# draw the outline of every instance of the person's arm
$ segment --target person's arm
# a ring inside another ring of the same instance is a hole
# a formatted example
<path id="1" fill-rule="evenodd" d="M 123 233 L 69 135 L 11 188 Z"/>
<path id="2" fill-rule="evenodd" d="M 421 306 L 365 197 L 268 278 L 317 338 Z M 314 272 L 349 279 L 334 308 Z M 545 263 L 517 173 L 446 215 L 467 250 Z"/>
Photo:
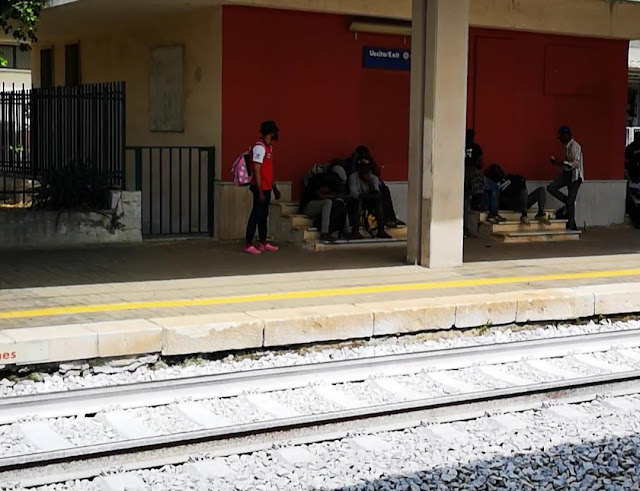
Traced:
<path id="1" fill-rule="evenodd" d="M 262 189 L 260 171 L 261 163 L 260 163 L 253 161 L 252 163 L 255 186 L 257 187 L 257 190 L 259 199 L 263 200 L 264 193 Z"/>
<path id="2" fill-rule="evenodd" d="M 352 174 L 349 179 L 349 190 L 351 197 L 357 199 L 360 197 L 360 193 L 357 184 L 356 180 L 358 175 Z"/>
<path id="3" fill-rule="evenodd" d="M 332 199 L 336 197 L 337 196 L 333 193 L 332 193 L 330 188 L 325 186 L 318 188 L 316 195 L 317 196 L 319 200 L 320 199 L 324 200 L 325 199 Z"/>
<path id="4" fill-rule="evenodd" d="M 261 177 L 260 172 L 260 168 L 265 156 L 266 152 L 265 148 L 260 144 L 256 144 L 252 150 L 252 164 L 254 180 L 254 183 L 257 187 L 257 191 L 259 199 L 262 200 L 264 196 L 264 192 L 262 188 Z"/>
<path id="5" fill-rule="evenodd" d="M 380 181 L 378 177 L 374 175 L 372 175 L 372 180 L 374 192 L 379 192 L 380 190 Z"/>
<path id="6" fill-rule="evenodd" d="M 275 182 L 274 182 L 272 186 L 272 192 L 273 190 L 275 200 L 277 201 L 281 199 L 281 193 L 278 188 Z"/>

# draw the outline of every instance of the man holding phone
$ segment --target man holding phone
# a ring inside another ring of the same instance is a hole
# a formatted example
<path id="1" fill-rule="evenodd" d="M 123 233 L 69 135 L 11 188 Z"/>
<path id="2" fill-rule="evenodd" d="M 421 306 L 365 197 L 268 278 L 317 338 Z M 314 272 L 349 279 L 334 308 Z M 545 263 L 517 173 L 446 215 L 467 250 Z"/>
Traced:
<path id="1" fill-rule="evenodd" d="M 561 218 L 564 210 L 568 223 L 568 229 L 573 230 L 578 230 L 575 219 L 575 204 L 579 189 L 584 179 L 583 158 L 581 146 L 573 139 L 571 131 L 568 126 L 562 126 L 558 129 L 557 138 L 565 147 L 565 157 L 561 160 L 552 155 L 550 160 L 552 165 L 561 167 L 561 171 L 547 188 L 548 192 L 566 206 L 558 212 L 557 218 Z M 559 190 L 565 187 L 567 188 L 568 195 Z"/>

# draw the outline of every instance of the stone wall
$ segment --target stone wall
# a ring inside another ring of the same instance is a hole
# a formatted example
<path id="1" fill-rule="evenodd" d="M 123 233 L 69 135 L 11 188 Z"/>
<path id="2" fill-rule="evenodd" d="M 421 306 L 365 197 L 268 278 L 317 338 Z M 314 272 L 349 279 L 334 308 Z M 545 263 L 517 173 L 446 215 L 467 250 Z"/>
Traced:
<path id="1" fill-rule="evenodd" d="M 28 209 L 0 209 L 0 248 L 40 248 L 93 244 L 142 242 L 141 227 L 141 193 L 113 191 L 110 197 L 111 209 L 100 212 L 72 212 L 40 211 Z"/>

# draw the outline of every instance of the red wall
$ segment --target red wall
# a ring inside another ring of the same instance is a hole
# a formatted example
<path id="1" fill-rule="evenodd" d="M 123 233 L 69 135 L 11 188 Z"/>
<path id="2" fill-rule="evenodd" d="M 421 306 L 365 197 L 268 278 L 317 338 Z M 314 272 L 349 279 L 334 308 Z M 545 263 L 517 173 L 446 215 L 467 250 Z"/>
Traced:
<path id="1" fill-rule="evenodd" d="M 275 153 L 276 179 L 300 183 L 303 175 L 313 164 L 349 155 L 358 144 L 367 144 L 379 163 L 384 166 L 383 175 L 387 180 L 406 180 L 408 132 L 409 72 L 362 69 L 362 46 L 405 47 L 402 38 L 359 34 L 357 38 L 348 30 L 349 20 L 342 16 L 289 11 L 225 6 L 223 12 L 222 147 L 223 178 L 230 178 L 230 166 L 234 158 L 256 139 L 260 120 L 275 119 L 281 130 Z"/>
<path id="2" fill-rule="evenodd" d="M 562 156 L 563 148 L 555 139 L 555 129 L 564 124 L 571 126 L 575 138 L 583 147 L 586 179 L 620 179 L 623 175 L 624 135 L 627 79 L 627 41 L 621 41 L 557 36 L 471 28 L 470 32 L 468 125 L 476 129 L 476 138 L 483 148 L 485 155 L 485 163 L 497 162 L 510 171 L 521 174 L 530 179 L 550 179 L 557 170 L 547 163 L 551 154 Z"/>
<path id="3" fill-rule="evenodd" d="M 276 179 L 297 183 L 312 164 L 347 155 L 362 142 L 371 148 L 387 180 L 406 180 L 408 128 L 409 73 L 362 68 L 362 46 L 407 47 L 402 37 L 359 34 L 356 39 L 348 29 L 349 18 L 337 15 L 225 6 L 223 10 L 222 145 L 223 178 L 231 179 L 229 168 L 234 158 L 256 139 L 259 121 L 274 118 L 282 129 L 275 153 Z M 627 43 L 623 41 L 600 40 L 470 28 L 468 123 L 476 129 L 477 141 L 485 148 L 485 162 L 498 162 L 510 171 L 521 173 L 530 179 L 549 179 L 556 171 L 547 162 L 551 153 L 562 154 L 562 148 L 555 139 L 555 129 L 562 124 L 571 125 L 584 150 L 587 179 L 617 179 L 622 177 L 626 92 Z"/>

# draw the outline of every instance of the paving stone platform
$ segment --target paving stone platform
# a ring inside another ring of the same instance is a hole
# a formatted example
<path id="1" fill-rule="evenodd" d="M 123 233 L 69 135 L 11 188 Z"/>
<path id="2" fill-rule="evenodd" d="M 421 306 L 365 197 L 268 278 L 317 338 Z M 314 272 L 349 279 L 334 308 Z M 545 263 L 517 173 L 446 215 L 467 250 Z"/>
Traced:
<path id="1" fill-rule="evenodd" d="M 347 269 L 343 261 L 346 256 L 311 253 L 315 257 L 324 256 L 325 264 L 308 264 L 315 271 L 142 280 L 98 281 L 69 285 L 62 276 L 56 286 L 0 289 L 0 364 L 54 362 L 159 352 L 169 355 L 249 349 L 434 330 L 459 329 L 502 324 L 565 320 L 603 315 L 640 313 L 640 254 L 624 254 L 468 263 L 458 269 L 432 270 L 407 265 L 387 266 L 383 260 L 371 267 Z M 259 258 L 262 263 L 251 263 L 234 251 L 236 264 L 250 270 L 259 270 L 264 261 L 285 261 L 289 252 L 286 248 L 276 256 Z M 351 257 L 352 264 L 367 266 L 355 258 Z M 288 258 L 299 260 L 296 250 Z"/>

